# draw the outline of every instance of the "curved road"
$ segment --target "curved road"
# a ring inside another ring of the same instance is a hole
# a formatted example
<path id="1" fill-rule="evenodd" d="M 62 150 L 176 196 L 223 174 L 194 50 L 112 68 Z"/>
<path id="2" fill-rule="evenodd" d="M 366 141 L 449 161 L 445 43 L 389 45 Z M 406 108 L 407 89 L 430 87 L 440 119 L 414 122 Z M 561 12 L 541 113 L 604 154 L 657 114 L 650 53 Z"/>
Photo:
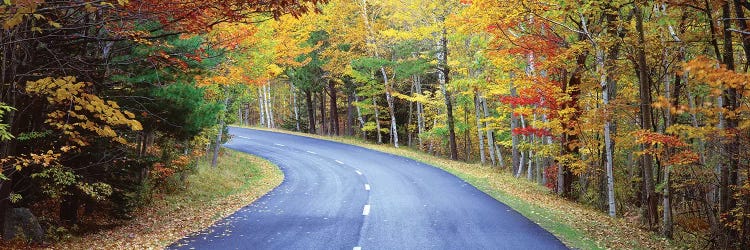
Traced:
<path id="1" fill-rule="evenodd" d="M 281 185 L 253 203 L 201 232 L 172 244 L 169 249 L 411 249 L 567 249 L 557 238 L 520 214 L 451 174 L 437 168 L 405 158 L 346 144 L 279 133 L 237 128 L 229 128 L 234 137 L 225 147 L 263 157 L 278 165 L 286 175 Z"/>

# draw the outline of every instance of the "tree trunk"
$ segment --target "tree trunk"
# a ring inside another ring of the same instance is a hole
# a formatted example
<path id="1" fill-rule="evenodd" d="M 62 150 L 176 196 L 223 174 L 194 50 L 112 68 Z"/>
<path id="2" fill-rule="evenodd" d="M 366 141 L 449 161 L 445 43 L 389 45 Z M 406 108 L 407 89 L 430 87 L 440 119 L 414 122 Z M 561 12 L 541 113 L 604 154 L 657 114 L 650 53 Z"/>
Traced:
<path id="1" fill-rule="evenodd" d="M 616 207 L 614 189 L 613 158 L 613 152 L 611 136 L 611 119 L 608 112 L 604 111 L 607 116 L 605 119 L 604 126 L 605 161 L 606 176 L 607 182 L 607 189 L 608 213 L 610 217 L 616 217 Z M 596 56 L 597 66 L 597 70 L 600 74 L 600 85 L 602 89 L 603 108 L 608 111 L 609 99 L 610 101 L 609 88 L 607 78 L 608 74 L 605 62 L 606 58 L 604 48 L 597 46 Z"/>
<path id="2" fill-rule="evenodd" d="M 490 154 L 490 157 L 494 165 L 498 165 L 502 168 L 506 168 L 505 167 L 501 151 L 500 152 L 500 147 L 495 144 L 495 140 L 494 129 L 491 129 L 489 122 L 484 122 L 484 125 L 487 129 L 486 133 L 488 140 L 488 150 Z M 481 98 L 482 107 L 484 115 L 484 119 L 490 117 L 486 98 Z M 497 158 L 497 163 L 496 161 Z"/>
<path id="3" fill-rule="evenodd" d="M 248 126 L 250 126 L 250 103 L 243 103 L 244 115 L 244 120 L 243 125 Z"/>
<path id="4" fill-rule="evenodd" d="M 333 135 L 340 136 L 339 129 L 339 117 L 337 105 L 337 93 L 334 81 L 329 80 L 328 89 L 329 87 L 329 92 L 330 100 L 329 98 L 330 120 L 330 125 Z"/>
<path id="5" fill-rule="evenodd" d="M 267 119 L 268 127 L 271 128 L 275 128 L 275 123 L 273 113 L 273 108 L 271 96 L 270 80 L 267 85 L 263 88 L 265 88 L 265 104 L 267 111 Z"/>
<path id="6" fill-rule="evenodd" d="M 534 161 L 535 163 L 535 179 L 538 184 L 543 185 L 544 185 L 543 180 L 542 160 L 542 157 L 539 157 L 538 152 L 537 154 Z M 541 140 L 543 141 L 543 137 Z"/>
<path id="7" fill-rule="evenodd" d="M 664 166 L 663 175 L 662 210 L 662 228 L 661 232 L 664 237 L 669 239 L 673 239 L 673 225 L 671 199 L 671 186 L 670 178 L 671 166 L 667 164 Z M 663 78 L 665 98 L 676 107 L 679 103 L 678 92 L 673 101 L 673 94 L 671 88 L 671 80 L 670 75 L 667 70 Z M 666 106 L 663 110 L 664 116 L 664 129 L 663 133 L 667 134 L 667 130 L 673 124 L 673 119 L 670 106 Z M 671 60 L 668 49 L 665 47 L 663 52 L 662 63 L 662 67 L 669 69 Z M 668 25 L 668 29 L 675 41 L 681 43 L 681 41 L 674 33 L 674 28 L 670 25 Z M 683 61 L 684 45 L 681 45 L 679 51 L 678 60 L 682 62 Z M 675 91 L 679 91 L 679 84 L 680 80 L 679 76 L 675 76 Z M 674 155 L 674 150 L 667 145 L 666 151 L 668 155 Z M 666 16 L 666 4 L 662 4 L 662 10 Z M 665 43 L 668 41 L 663 41 L 661 42 Z"/>
<path id="8" fill-rule="evenodd" d="M 297 101 L 296 89 L 295 88 L 292 82 L 290 80 L 290 90 L 292 94 L 293 109 L 295 117 L 296 132 L 300 132 L 301 131 L 300 126 L 300 122 L 299 107 Z"/>
<path id="9" fill-rule="evenodd" d="M 413 101 L 409 101 L 409 107 L 407 119 L 406 128 L 407 135 L 408 141 L 408 147 L 412 147 L 413 128 L 412 130 L 411 127 L 413 119 L 412 120 L 413 115 L 414 103 Z M 413 83 L 410 89 L 410 93 L 414 89 L 414 85 Z M 409 94 L 413 96 L 413 92 Z"/>
<path id="10" fill-rule="evenodd" d="M 439 43 L 438 62 L 438 78 L 444 97 L 444 101 L 446 108 L 447 122 L 449 133 L 450 158 L 454 161 L 458 159 L 454 119 L 451 92 L 447 90 L 447 88 L 449 81 L 449 69 L 447 63 L 447 57 L 448 53 L 447 44 L 447 30 L 445 26 L 445 17 L 441 19 L 442 25 L 442 31 Z"/>
<path id="11" fill-rule="evenodd" d="M 720 193 L 720 213 L 726 214 L 735 209 L 736 205 L 735 193 L 732 187 L 736 186 L 738 182 L 739 150 L 740 145 L 738 140 L 738 136 L 732 136 L 724 141 L 723 149 L 728 156 L 726 160 L 727 164 L 721 169 L 720 182 L 721 180 Z M 734 70 L 735 66 L 731 26 L 731 9 L 728 1 L 722 5 L 722 14 L 724 26 L 723 30 L 724 36 L 724 63 L 728 70 Z M 738 231 L 733 229 L 728 225 L 731 223 L 736 223 L 739 219 L 729 215 L 724 225 L 722 247 L 726 249 L 735 247 L 738 242 Z M 734 113 L 738 106 L 738 96 L 736 87 L 728 87 L 723 94 L 726 98 L 723 108 Z M 738 125 L 738 121 L 736 117 L 727 115 L 725 125 L 727 131 L 735 131 Z"/>
<path id="12" fill-rule="evenodd" d="M 5 228 L 4 229 L 5 221 L 5 215 L 7 211 L 11 208 L 10 197 L 14 189 L 12 189 L 14 176 L 13 172 L 8 171 L 10 167 L 1 166 L 4 173 L 8 173 L 5 180 L 0 180 L 0 216 L 0 228 L 0 232 L 4 232 Z"/>
<path id="13" fill-rule="evenodd" d="M 484 165 L 486 164 L 485 154 L 484 139 L 484 134 L 482 130 L 482 124 L 480 114 L 480 105 L 481 99 L 479 95 L 479 92 L 475 89 L 474 103 L 476 124 L 477 129 L 478 145 L 479 143 L 480 161 L 483 166 Z M 493 160 L 492 159 L 494 165 L 494 158 Z"/>
<path id="14" fill-rule="evenodd" d="M 374 95 L 372 98 L 374 107 L 375 121 L 376 126 L 377 140 L 378 144 L 382 144 L 381 128 L 380 124 L 379 115 L 379 109 L 376 98 Z"/>
<path id="15" fill-rule="evenodd" d="M 362 134 L 363 140 L 367 141 L 367 136 L 365 131 L 363 131 L 363 130 L 365 123 L 364 119 L 362 115 L 360 107 L 357 104 L 356 106 L 357 118 L 359 122 L 359 129 Z M 355 102 L 359 102 L 356 92 L 354 94 L 354 98 Z"/>
<path id="16" fill-rule="evenodd" d="M 319 98 L 320 106 L 319 104 L 320 114 L 320 127 L 321 129 L 320 134 L 322 135 L 326 134 L 330 135 L 330 128 L 326 126 L 326 106 L 325 104 L 326 94 L 322 92 L 318 94 Z"/>
<path id="17" fill-rule="evenodd" d="M 258 87 L 258 94 L 259 110 L 259 114 L 260 126 L 266 126 L 265 117 L 265 110 L 264 106 L 265 100 L 264 102 L 265 96 L 261 88 L 262 87 Z"/>
<path id="18" fill-rule="evenodd" d="M 527 170 L 527 179 L 531 181 L 533 181 L 533 167 L 532 163 L 534 158 L 534 154 L 532 150 L 530 150 L 528 151 Z M 534 141 L 533 136 L 531 140 L 532 142 Z"/>
<path id="19" fill-rule="evenodd" d="M 419 146 L 421 149 L 423 143 L 420 135 L 424 132 L 425 128 L 425 123 L 423 106 L 421 102 L 417 101 L 419 102 L 416 102 L 417 112 L 417 135 Z M 415 87 L 415 91 L 416 93 L 422 95 L 421 80 L 419 76 L 418 76 L 414 76 Z"/>
<path id="20" fill-rule="evenodd" d="M 381 66 L 380 71 L 383 77 L 386 89 L 386 99 L 388 107 L 390 118 L 390 132 L 391 138 L 393 145 L 397 148 L 399 147 L 398 140 L 398 135 L 396 119 L 395 114 L 394 99 L 392 96 L 392 87 L 384 68 Z"/>
<path id="21" fill-rule="evenodd" d="M 736 21 L 739 27 L 742 32 L 740 32 L 742 45 L 744 51 L 745 57 L 745 64 L 744 71 L 747 72 L 748 68 L 748 64 L 750 64 L 750 36 L 746 18 L 742 6 L 741 6 L 743 2 L 747 3 L 747 0 L 733 0 L 734 4 L 736 16 Z"/>
<path id="22" fill-rule="evenodd" d="M 264 107 L 264 111 L 266 124 L 266 128 L 271 128 L 271 121 L 269 109 L 269 103 L 268 96 L 267 92 L 266 85 L 263 85 L 261 88 L 263 97 Z"/>
<path id="23" fill-rule="evenodd" d="M 519 164 L 517 169 L 516 170 L 515 177 L 519 179 L 524 170 L 525 160 L 525 156 L 526 156 L 523 151 L 519 149 L 520 153 Z M 523 115 L 520 115 L 521 128 L 526 128 L 525 124 L 524 117 Z M 522 135 L 522 140 L 520 141 L 526 141 L 526 135 Z"/>
<path id="24" fill-rule="evenodd" d="M 239 103 L 238 101 L 237 114 L 237 121 L 238 125 L 243 125 L 243 114 L 242 103 Z"/>
<path id="25" fill-rule="evenodd" d="M 349 136 L 353 136 L 354 134 L 354 124 L 353 126 L 354 120 L 354 106 L 353 104 L 355 100 L 354 98 L 354 94 L 352 93 L 348 93 L 347 96 L 347 110 L 346 131 L 346 135 Z"/>
<path id="26" fill-rule="evenodd" d="M 215 144 L 214 147 L 213 158 L 212 156 L 211 166 L 215 168 L 217 165 L 218 157 L 222 139 L 223 133 L 223 129 L 225 125 L 225 119 L 223 115 L 219 115 L 219 126 Z M 228 106 L 229 101 L 229 97 L 226 97 L 224 101 L 224 107 Z"/>
<path id="27" fill-rule="evenodd" d="M 471 158 L 471 136 L 470 129 L 467 128 L 465 132 L 463 133 L 464 135 L 464 142 L 465 162 L 469 162 Z M 467 106 L 464 106 L 464 124 L 468 125 L 469 123 L 469 109 L 471 109 Z"/>
<path id="28" fill-rule="evenodd" d="M 521 174 L 523 171 L 525 163 L 525 156 L 526 156 L 524 151 L 520 151 L 519 165 L 517 166 L 517 170 L 514 174 L 515 177 L 518 178 L 522 175 Z"/>
<path id="29" fill-rule="evenodd" d="M 308 133 L 312 134 L 316 134 L 316 129 L 315 125 L 316 121 L 315 117 L 315 113 L 313 105 L 313 100 L 311 90 L 304 90 L 305 94 L 306 104 L 308 116 Z"/>
<path id="30" fill-rule="evenodd" d="M 650 91 L 651 87 L 651 83 L 649 78 L 644 45 L 645 43 L 645 37 L 643 27 L 643 14 L 639 3 L 635 2 L 636 31 L 638 32 L 637 59 L 640 101 L 641 129 L 648 130 L 653 130 L 653 126 L 651 110 L 651 96 Z M 641 157 L 641 164 L 643 176 L 642 191 L 642 205 L 646 207 L 644 211 L 644 216 L 648 221 L 649 227 L 653 229 L 658 222 L 657 198 L 654 187 L 652 160 L 652 156 L 644 153 Z M 645 149 L 646 145 L 641 145 L 641 150 Z"/>
<path id="31" fill-rule="evenodd" d="M 511 135 L 512 143 L 511 148 L 512 146 L 512 165 L 511 170 L 514 174 L 518 171 L 518 167 L 520 163 L 521 159 L 521 155 L 519 149 L 519 140 L 518 135 L 514 132 L 518 126 L 518 118 L 512 111 L 510 115 L 511 116 L 510 123 Z M 514 75 L 511 71 L 510 75 L 511 81 L 510 91 L 510 95 L 513 97 L 517 96 L 516 89 L 512 81 Z M 517 106 L 513 104 L 510 108 L 515 109 Z"/>

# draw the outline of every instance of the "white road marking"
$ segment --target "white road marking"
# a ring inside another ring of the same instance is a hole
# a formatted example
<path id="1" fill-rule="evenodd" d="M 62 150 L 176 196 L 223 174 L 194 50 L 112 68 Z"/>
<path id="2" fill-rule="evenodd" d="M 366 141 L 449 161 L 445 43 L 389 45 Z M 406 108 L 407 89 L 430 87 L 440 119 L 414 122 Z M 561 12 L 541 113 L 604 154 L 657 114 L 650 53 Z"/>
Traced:
<path id="1" fill-rule="evenodd" d="M 370 211 L 370 205 L 365 205 L 363 211 L 363 215 L 369 215 Z"/>
<path id="2" fill-rule="evenodd" d="M 363 175 L 363 173 L 358 170 L 355 170 L 356 173 L 360 175 Z"/>
<path id="3" fill-rule="evenodd" d="M 282 147 L 283 147 L 286 145 L 275 143 L 274 145 Z"/>
<path id="4" fill-rule="evenodd" d="M 356 247 L 354 247 L 353 250 L 361 250 L 362 248 L 358 246 Z"/>
<path id="5" fill-rule="evenodd" d="M 343 165 L 344 163 L 338 160 L 335 160 L 336 162 Z"/>
<path id="6" fill-rule="evenodd" d="M 311 154 L 318 154 L 312 151 L 305 151 Z"/>
<path id="7" fill-rule="evenodd" d="M 239 138 L 246 139 L 251 139 L 248 137 L 242 136 L 238 136 Z"/>
<path id="8" fill-rule="evenodd" d="M 365 190 L 369 191 L 370 189 L 370 185 L 368 184 L 364 184 Z"/>

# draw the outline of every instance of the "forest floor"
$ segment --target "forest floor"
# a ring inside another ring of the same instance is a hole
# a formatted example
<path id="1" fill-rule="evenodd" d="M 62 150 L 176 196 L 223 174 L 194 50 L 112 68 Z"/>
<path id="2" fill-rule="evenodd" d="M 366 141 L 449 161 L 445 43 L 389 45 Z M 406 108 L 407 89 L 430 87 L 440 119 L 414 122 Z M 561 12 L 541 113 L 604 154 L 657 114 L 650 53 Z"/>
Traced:
<path id="1" fill-rule="evenodd" d="M 152 203 L 133 213 L 136 217 L 130 220 L 117 222 L 109 228 L 87 235 L 75 237 L 49 246 L 50 249 L 161 249 L 191 233 L 196 232 L 209 226 L 249 204 L 279 185 L 283 179 L 283 174 L 276 166 L 260 158 L 225 148 L 216 168 L 211 168 L 209 161 L 200 161 L 196 173 L 187 177 L 187 187 L 176 192 L 160 195 L 154 198 Z"/>
<path id="2" fill-rule="evenodd" d="M 634 219 L 620 218 L 611 218 L 604 213 L 578 203 L 558 197 L 547 188 L 523 178 L 516 178 L 505 170 L 482 165 L 450 160 L 425 153 L 412 148 L 405 147 L 397 148 L 387 144 L 379 145 L 364 141 L 358 138 L 324 136 L 280 130 L 272 130 L 254 127 L 252 128 L 341 142 L 409 158 L 440 168 L 462 179 L 498 200 L 511 207 L 552 233 L 570 247 L 576 249 L 676 249 L 685 247 L 658 236 L 657 234 L 641 228 Z"/>

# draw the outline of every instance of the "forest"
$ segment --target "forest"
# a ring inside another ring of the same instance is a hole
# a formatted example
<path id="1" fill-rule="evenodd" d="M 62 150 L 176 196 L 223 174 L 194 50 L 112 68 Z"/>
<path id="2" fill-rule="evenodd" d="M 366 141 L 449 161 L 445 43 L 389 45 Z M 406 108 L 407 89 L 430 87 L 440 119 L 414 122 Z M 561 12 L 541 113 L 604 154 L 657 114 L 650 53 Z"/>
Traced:
<path id="1" fill-rule="evenodd" d="M 690 248 L 747 249 L 750 245 L 750 76 L 749 4 L 746 0 L 572 1 L 525 0 L 511 1 L 479 0 L 226 0 L 220 1 L 150 0 L 86 1 L 5 0 L 0 5 L 0 58 L 0 166 L 0 215 L 15 207 L 27 207 L 53 227 L 70 228 L 88 215 L 105 212 L 114 218 L 128 218 L 158 192 L 185 184 L 198 159 L 209 155 L 215 165 L 229 125 L 282 129 L 321 135 L 354 137 L 375 143 L 411 148 L 458 161 L 477 163 L 547 187 L 551 193 L 615 217 L 632 219 L 644 228 Z"/>

